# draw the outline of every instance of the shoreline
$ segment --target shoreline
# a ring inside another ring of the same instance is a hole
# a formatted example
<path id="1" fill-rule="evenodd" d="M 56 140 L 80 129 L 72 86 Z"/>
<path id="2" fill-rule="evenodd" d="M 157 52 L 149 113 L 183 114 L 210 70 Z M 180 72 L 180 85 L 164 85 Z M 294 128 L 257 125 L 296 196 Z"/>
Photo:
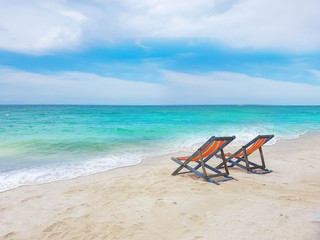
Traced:
<path id="1" fill-rule="evenodd" d="M 318 158 L 319 154 L 320 134 L 308 133 L 298 139 L 280 141 L 275 144 L 264 148 L 267 167 L 275 172 L 265 175 L 248 174 L 240 169 L 230 169 L 230 175 L 238 180 L 222 183 L 218 186 L 191 175 L 170 176 L 172 172 L 177 166 L 170 158 L 184 153 L 174 153 L 159 157 L 143 159 L 140 164 L 113 169 L 108 171 L 80 177 L 35 185 L 23 186 L 0 193 L 0 239 L 146 239 L 210 239 L 210 236 L 223 237 L 227 236 L 231 239 L 255 239 L 258 233 L 260 239 L 315 239 L 320 233 L 320 182 Z M 238 146 L 227 146 L 226 151 L 233 151 Z"/>
<path id="2" fill-rule="evenodd" d="M 117 169 L 123 169 L 121 168 L 131 167 L 143 164 L 144 161 L 152 161 L 152 159 L 162 158 L 166 156 L 175 156 L 177 152 L 178 153 L 186 154 L 190 154 L 192 152 L 186 151 L 178 151 L 174 152 L 165 154 L 161 154 L 153 156 L 144 157 L 140 159 L 138 163 L 130 165 L 126 165 L 118 167 L 116 167 L 98 172 L 86 174 L 74 177 L 72 177 L 64 179 L 60 179 L 39 183 L 25 184 L 15 187 L 0 191 L 0 194 L 9 191 L 22 187 L 27 186 L 31 186 L 40 185 L 58 182 L 63 181 L 67 181 L 79 178 L 86 177 L 93 175 L 106 173 Z M 300 135 L 297 138 L 279 139 L 275 141 L 277 142 L 270 145 L 266 145 L 266 147 L 269 147 L 279 143 L 283 141 L 293 141 L 301 138 L 307 136 L 319 136 L 320 138 L 320 131 L 316 131 L 314 132 L 310 132 L 304 133 Z M 233 143 L 232 145 L 227 147 L 227 149 L 233 149 L 235 150 L 240 146 L 239 143 Z"/>

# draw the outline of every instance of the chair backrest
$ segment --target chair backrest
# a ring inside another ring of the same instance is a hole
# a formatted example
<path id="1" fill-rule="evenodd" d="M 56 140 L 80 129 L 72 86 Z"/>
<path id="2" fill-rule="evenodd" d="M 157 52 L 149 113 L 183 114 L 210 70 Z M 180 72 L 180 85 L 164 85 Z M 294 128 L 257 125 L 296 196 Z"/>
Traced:
<path id="1" fill-rule="evenodd" d="M 259 135 L 243 147 L 246 149 L 246 154 L 249 155 L 256 151 L 257 150 L 267 142 L 275 136 L 273 135 Z M 236 156 L 234 157 L 243 157 L 244 153 L 243 153 L 242 149 L 240 149 L 234 154 L 232 154 Z"/>
<path id="2" fill-rule="evenodd" d="M 196 161 L 200 159 L 199 150 L 201 151 L 201 156 L 202 154 L 203 159 L 210 158 L 220 151 L 223 148 L 228 144 L 235 139 L 235 136 L 229 137 L 215 137 L 213 136 L 205 143 L 199 148 L 200 149 L 188 158 L 193 160 L 190 161 Z"/>

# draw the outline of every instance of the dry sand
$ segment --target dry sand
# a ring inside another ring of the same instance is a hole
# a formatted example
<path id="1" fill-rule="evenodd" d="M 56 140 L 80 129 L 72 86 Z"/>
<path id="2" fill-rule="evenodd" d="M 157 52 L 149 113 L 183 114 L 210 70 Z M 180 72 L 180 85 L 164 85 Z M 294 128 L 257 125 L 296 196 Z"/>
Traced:
<path id="1" fill-rule="evenodd" d="M 32 186 L 26 186 L 0 193 L 0 239 L 144 239 L 235 239 L 320 239 L 320 135 L 308 134 L 297 140 L 281 141 L 272 146 L 266 146 L 264 150 L 267 167 L 275 171 L 271 174 L 263 175 L 248 174 L 242 170 L 235 168 L 230 169 L 230 174 L 237 179 L 216 185 L 190 175 L 170 176 L 171 173 L 178 165 L 170 160 L 171 155 L 145 160 L 141 164 L 76 179 Z M 259 155 L 255 154 L 252 158 L 258 159 Z M 235 144 L 230 144 L 226 149 L 232 150 L 229 146 Z"/>

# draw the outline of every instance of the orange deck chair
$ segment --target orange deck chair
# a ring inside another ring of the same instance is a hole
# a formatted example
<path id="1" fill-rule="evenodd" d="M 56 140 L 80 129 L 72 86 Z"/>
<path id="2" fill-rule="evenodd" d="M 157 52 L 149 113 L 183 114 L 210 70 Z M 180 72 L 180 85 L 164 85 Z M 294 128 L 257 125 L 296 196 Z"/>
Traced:
<path id="1" fill-rule="evenodd" d="M 223 148 L 236 138 L 235 136 L 229 137 L 215 137 L 213 136 L 205 143 L 193 154 L 187 157 L 172 157 L 172 160 L 181 165 L 171 174 L 174 175 L 192 172 L 196 174 L 207 181 L 219 185 L 219 182 L 224 181 L 232 180 L 233 179 L 229 174 L 229 173 L 225 157 L 224 156 Z M 223 161 L 221 166 L 224 166 L 226 172 L 221 172 L 221 171 L 211 166 L 207 163 L 211 158 L 221 152 L 221 157 Z M 207 169 L 215 173 L 211 175 L 207 174 Z M 190 170 L 186 172 L 179 172 L 184 168 Z M 214 177 L 219 177 L 222 176 L 222 179 L 213 180 Z M 198 170 L 201 166 L 203 173 L 199 172 Z M 191 164 L 196 165 L 195 167 L 191 167 Z"/>
<path id="2" fill-rule="evenodd" d="M 247 144 L 233 154 L 225 154 L 227 163 L 231 163 L 232 164 L 228 167 L 232 167 L 237 166 L 249 172 L 257 174 L 266 174 L 272 172 L 272 171 L 267 169 L 265 163 L 263 154 L 262 150 L 262 146 L 275 136 L 273 135 L 259 135 Z M 261 165 L 258 164 L 248 160 L 248 156 L 254 152 L 259 149 L 261 161 Z M 216 167 L 218 169 L 223 168 L 224 163 L 220 164 Z M 217 156 L 223 159 L 225 157 L 223 156 Z M 242 162 L 246 164 L 245 165 L 241 164 Z M 232 160 L 235 159 L 237 160 Z"/>

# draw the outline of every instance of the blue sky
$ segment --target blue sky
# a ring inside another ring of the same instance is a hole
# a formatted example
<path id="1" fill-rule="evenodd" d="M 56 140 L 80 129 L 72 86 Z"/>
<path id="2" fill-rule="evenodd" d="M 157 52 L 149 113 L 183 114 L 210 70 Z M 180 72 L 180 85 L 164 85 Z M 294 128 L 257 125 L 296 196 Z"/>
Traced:
<path id="1" fill-rule="evenodd" d="M 166 1 L 127 0 L 115 1 L 77 1 L 59 0 L 47 2 L 32 0 L 27 2 L 0 0 L 0 104 L 281 104 L 312 104 L 320 105 L 320 15 L 320 2 L 315 0 L 284 0 L 280 2 L 273 0 L 232 0 Z"/>

